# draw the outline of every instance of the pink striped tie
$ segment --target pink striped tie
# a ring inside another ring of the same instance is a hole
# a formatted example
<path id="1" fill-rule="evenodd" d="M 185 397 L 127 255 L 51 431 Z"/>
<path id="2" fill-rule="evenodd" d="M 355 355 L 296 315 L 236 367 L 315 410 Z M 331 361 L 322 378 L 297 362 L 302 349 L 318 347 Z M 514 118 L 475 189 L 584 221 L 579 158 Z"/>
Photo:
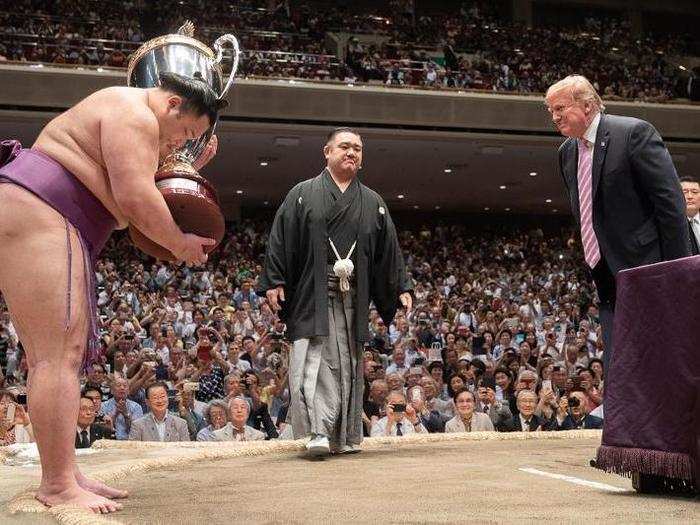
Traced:
<path id="1" fill-rule="evenodd" d="M 585 259 L 590 268 L 594 268 L 600 259 L 600 252 L 598 243 L 593 226 L 592 215 L 592 148 L 590 143 L 584 139 L 578 139 L 579 149 L 578 171 L 577 175 L 580 206 L 581 228 L 581 235 Z"/>

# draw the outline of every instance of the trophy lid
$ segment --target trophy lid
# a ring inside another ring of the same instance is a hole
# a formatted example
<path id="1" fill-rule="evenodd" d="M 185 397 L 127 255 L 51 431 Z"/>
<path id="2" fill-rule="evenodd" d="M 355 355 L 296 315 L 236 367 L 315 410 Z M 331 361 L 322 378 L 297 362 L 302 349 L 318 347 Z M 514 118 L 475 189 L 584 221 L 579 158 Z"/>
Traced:
<path id="1" fill-rule="evenodd" d="M 127 68 L 127 85 L 132 86 L 143 83 L 135 81 L 134 71 L 142 60 L 146 57 L 151 56 L 154 51 L 167 46 L 185 46 L 193 49 L 195 53 L 202 55 L 208 59 L 209 67 L 218 70 L 218 78 L 222 77 L 220 67 L 216 62 L 216 53 L 206 45 L 193 37 L 194 33 L 194 24 L 188 20 L 178 29 L 177 33 L 163 35 L 149 40 L 143 44 L 130 56 Z M 164 70 L 172 70 L 177 73 L 177 67 L 170 69 L 166 63 Z M 142 84 L 135 87 L 145 87 Z"/>

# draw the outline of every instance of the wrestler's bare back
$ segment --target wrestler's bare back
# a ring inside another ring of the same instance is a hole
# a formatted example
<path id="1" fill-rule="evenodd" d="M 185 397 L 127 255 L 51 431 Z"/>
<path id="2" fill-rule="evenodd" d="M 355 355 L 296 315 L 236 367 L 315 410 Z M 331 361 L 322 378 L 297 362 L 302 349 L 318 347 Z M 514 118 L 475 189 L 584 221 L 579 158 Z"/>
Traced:
<path id="1" fill-rule="evenodd" d="M 101 134 L 103 120 L 107 118 L 117 118 L 114 112 L 106 111 L 106 108 L 112 108 L 116 105 L 132 105 L 136 111 L 146 110 L 151 111 L 148 105 L 148 93 L 145 89 L 122 87 L 110 87 L 95 92 L 65 112 L 51 120 L 42 131 L 32 147 L 47 154 L 71 172 L 98 198 L 117 220 L 120 229 L 129 225 L 125 215 L 118 205 L 112 193 L 102 153 L 101 142 L 103 138 Z"/>

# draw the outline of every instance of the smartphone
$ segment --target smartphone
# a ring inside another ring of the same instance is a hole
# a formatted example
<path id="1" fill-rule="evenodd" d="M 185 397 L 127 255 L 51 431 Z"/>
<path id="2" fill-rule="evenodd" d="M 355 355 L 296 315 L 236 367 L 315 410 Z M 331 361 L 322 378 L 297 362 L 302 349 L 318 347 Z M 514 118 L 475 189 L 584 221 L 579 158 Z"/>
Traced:
<path id="1" fill-rule="evenodd" d="M 415 401 L 422 401 L 423 399 L 423 395 L 421 387 L 414 387 L 412 390 L 412 399 Z"/>
<path id="2" fill-rule="evenodd" d="M 503 388 L 498 385 L 496 385 L 495 392 L 495 396 L 496 400 L 501 401 L 503 401 L 504 398 L 503 393 Z"/>
<path id="3" fill-rule="evenodd" d="M 5 418 L 7 421 L 14 422 L 15 417 L 15 413 L 16 407 L 15 403 L 10 403 L 8 406 Z"/>
<path id="4" fill-rule="evenodd" d="M 168 389 L 168 410 L 171 411 L 176 412 L 178 409 L 178 405 L 179 405 L 177 397 L 178 391 L 174 389 Z"/>
<path id="5" fill-rule="evenodd" d="M 552 390 L 552 384 L 551 380 L 543 380 L 542 383 L 542 388 L 543 390 L 546 389 Z"/>

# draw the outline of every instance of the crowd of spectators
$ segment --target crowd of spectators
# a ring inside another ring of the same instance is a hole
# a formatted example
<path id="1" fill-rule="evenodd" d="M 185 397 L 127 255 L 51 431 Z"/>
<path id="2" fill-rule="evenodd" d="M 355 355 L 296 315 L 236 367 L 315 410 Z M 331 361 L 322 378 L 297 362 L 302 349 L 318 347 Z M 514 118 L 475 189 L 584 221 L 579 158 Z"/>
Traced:
<path id="1" fill-rule="evenodd" d="M 413 432 L 548 430 L 601 427 L 601 402 L 605 376 L 600 357 L 603 352 L 593 287 L 581 269 L 579 248 L 566 230 L 546 235 L 540 230 L 477 231 L 455 224 L 438 224 L 400 232 L 401 243 L 415 287 L 414 309 L 408 313 L 401 310 L 389 325 L 371 308 L 369 320 L 371 339 L 363 349 L 365 382 L 364 418 L 366 435 L 403 435 Z M 123 233 L 114 235 L 96 266 L 98 302 L 102 335 L 102 361 L 84 371 L 76 447 L 86 447 L 99 438 L 165 441 L 198 440 L 243 440 L 289 438 L 291 429 L 284 424 L 289 402 L 287 375 L 290 346 L 284 326 L 255 290 L 265 246 L 267 222 L 244 221 L 231 227 L 222 246 L 203 268 L 187 268 L 154 261 L 138 252 Z M 32 441 L 30 416 L 25 409 L 27 362 L 6 309 L 0 301 L 0 444 Z"/>
<path id="2" fill-rule="evenodd" d="M 669 35 L 665 38 L 634 36 L 627 22 L 613 18 L 602 20 L 588 17 L 576 30 L 546 27 L 529 28 L 519 24 L 505 22 L 487 9 L 461 9 L 460 16 L 446 15 L 420 16 L 413 27 L 393 31 L 389 39 L 382 44 L 363 45 L 358 38 L 351 39 L 347 51 L 347 64 L 361 81 L 379 80 L 391 85 L 419 85 L 429 87 L 488 90 L 497 92 L 542 93 L 555 81 L 574 71 L 593 79 L 598 90 L 608 99 L 633 99 L 658 102 L 674 98 L 682 83 L 677 66 L 667 63 L 666 56 L 683 53 L 685 40 L 679 35 Z"/>
<path id="3" fill-rule="evenodd" d="M 586 18 L 578 28 L 539 27 L 531 28 L 502 19 L 493 2 L 479 0 L 465 1 L 458 12 L 412 12 L 411 3 L 398 0 L 372 9 L 309 1 L 297 3 L 286 0 L 247 0 L 233 4 L 226 0 L 168 0 L 156 3 L 137 0 L 98 3 L 91 0 L 22 0 L 0 17 L 0 60 L 125 67 L 130 53 L 145 39 L 174 30 L 187 18 L 196 22 L 199 37 L 208 42 L 227 31 L 239 35 L 244 53 L 241 74 L 254 77 L 294 78 L 351 83 L 366 82 L 397 86 L 420 86 L 430 88 L 477 89 L 497 92 L 542 93 L 553 82 L 575 71 L 592 79 L 604 98 L 661 102 L 683 95 L 682 72 L 666 58 L 686 52 L 688 37 L 678 34 L 634 36 L 627 21 L 611 16 L 604 19 Z M 355 34 L 339 57 L 326 47 L 327 31 Z M 362 43 L 358 35 L 381 36 L 381 43 Z"/>

